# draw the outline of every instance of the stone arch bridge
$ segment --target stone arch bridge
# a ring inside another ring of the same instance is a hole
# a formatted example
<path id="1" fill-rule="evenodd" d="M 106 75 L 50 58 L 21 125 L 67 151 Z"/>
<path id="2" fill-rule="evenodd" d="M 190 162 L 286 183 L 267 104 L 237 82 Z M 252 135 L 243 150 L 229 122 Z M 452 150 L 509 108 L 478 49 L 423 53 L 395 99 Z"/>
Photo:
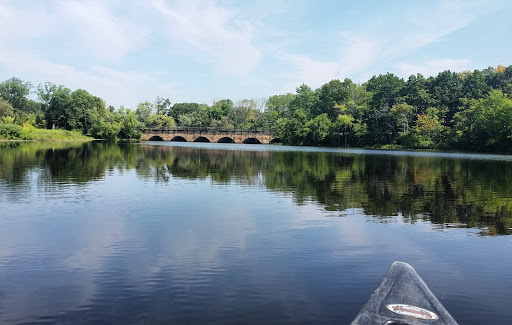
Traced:
<path id="1" fill-rule="evenodd" d="M 161 129 L 145 129 L 141 137 L 141 140 L 146 141 L 170 141 L 193 142 L 205 142 L 228 143 L 270 144 L 277 143 L 281 143 L 280 139 L 276 138 L 273 131 L 243 130 L 232 130 L 216 128 L 191 128 Z"/>

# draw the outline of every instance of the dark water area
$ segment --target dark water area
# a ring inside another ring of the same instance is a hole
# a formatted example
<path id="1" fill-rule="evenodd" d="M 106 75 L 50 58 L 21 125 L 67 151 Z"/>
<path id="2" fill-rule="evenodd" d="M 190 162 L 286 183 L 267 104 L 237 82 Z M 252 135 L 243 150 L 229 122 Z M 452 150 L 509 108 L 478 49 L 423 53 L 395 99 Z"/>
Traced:
<path id="1" fill-rule="evenodd" d="M 512 324 L 512 156 L 361 150 L 329 150 L 262 145 L 155 143 L 130 144 L 88 143 L 20 143 L 0 142 L 0 324 L 241 324 L 280 323 L 349 324 L 367 300 L 393 261 L 400 260 L 412 264 L 438 298 L 460 324 Z"/>

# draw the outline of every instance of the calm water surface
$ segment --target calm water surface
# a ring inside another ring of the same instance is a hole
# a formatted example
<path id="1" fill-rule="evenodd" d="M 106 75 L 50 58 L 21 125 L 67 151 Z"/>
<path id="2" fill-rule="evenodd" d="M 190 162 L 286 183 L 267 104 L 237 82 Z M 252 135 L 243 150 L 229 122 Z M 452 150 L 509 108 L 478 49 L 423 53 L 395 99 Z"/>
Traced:
<path id="1" fill-rule="evenodd" d="M 445 306 L 461 324 L 512 324 L 512 157 L 450 154 L 356 150 L 323 150 L 259 145 L 154 143 L 121 145 L 101 143 L 0 143 L 0 324 L 66 324 L 285 323 L 348 324 L 367 300 L 393 261 L 400 260 L 412 264 Z"/>

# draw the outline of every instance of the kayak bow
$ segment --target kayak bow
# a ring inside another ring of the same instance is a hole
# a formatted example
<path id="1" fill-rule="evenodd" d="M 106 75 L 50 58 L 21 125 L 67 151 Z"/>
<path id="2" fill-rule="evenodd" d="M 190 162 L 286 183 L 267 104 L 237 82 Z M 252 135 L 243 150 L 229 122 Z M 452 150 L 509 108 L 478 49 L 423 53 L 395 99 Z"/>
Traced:
<path id="1" fill-rule="evenodd" d="M 416 272 L 413 267 L 406 263 L 397 261 L 393 263 L 380 284 L 351 324 L 356 325 L 386 324 L 415 325 L 431 324 L 434 325 L 457 325 L 457 323 L 430 290 L 422 279 Z"/>

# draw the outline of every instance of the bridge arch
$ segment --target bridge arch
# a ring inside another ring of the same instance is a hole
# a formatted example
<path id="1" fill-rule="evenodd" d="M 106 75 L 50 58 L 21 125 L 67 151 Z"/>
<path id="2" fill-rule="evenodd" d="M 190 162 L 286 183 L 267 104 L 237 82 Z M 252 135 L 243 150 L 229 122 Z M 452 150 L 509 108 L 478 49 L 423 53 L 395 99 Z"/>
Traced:
<path id="1" fill-rule="evenodd" d="M 180 136 L 175 136 L 169 141 L 183 142 L 187 142 L 187 141 L 184 137 Z"/>
<path id="2" fill-rule="evenodd" d="M 192 141 L 195 142 L 212 142 L 209 139 L 203 136 L 200 136 L 196 138 Z"/>
<path id="3" fill-rule="evenodd" d="M 151 136 L 148 140 L 149 141 L 164 141 L 162 137 L 157 135 L 153 135 L 155 136 Z"/>
<path id="4" fill-rule="evenodd" d="M 274 138 L 268 143 L 271 144 L 278 144 L 282 143 L 282 140 L 279 138 Z"/>
<path id="5" fill-rule="evenodd" d="M 242 141 L 242 143 L 247 144 L 261 144 L 261 141 L 256 138 L 250 137 L 251 138 L 246 138 L 246 139 Z"/>
<path id="6" fill-rule="evenodd" d="M 217 142 L 218 143 L 235 143 L 235 141 L 230 137 L 224 137 L 220 138 Z"/>

